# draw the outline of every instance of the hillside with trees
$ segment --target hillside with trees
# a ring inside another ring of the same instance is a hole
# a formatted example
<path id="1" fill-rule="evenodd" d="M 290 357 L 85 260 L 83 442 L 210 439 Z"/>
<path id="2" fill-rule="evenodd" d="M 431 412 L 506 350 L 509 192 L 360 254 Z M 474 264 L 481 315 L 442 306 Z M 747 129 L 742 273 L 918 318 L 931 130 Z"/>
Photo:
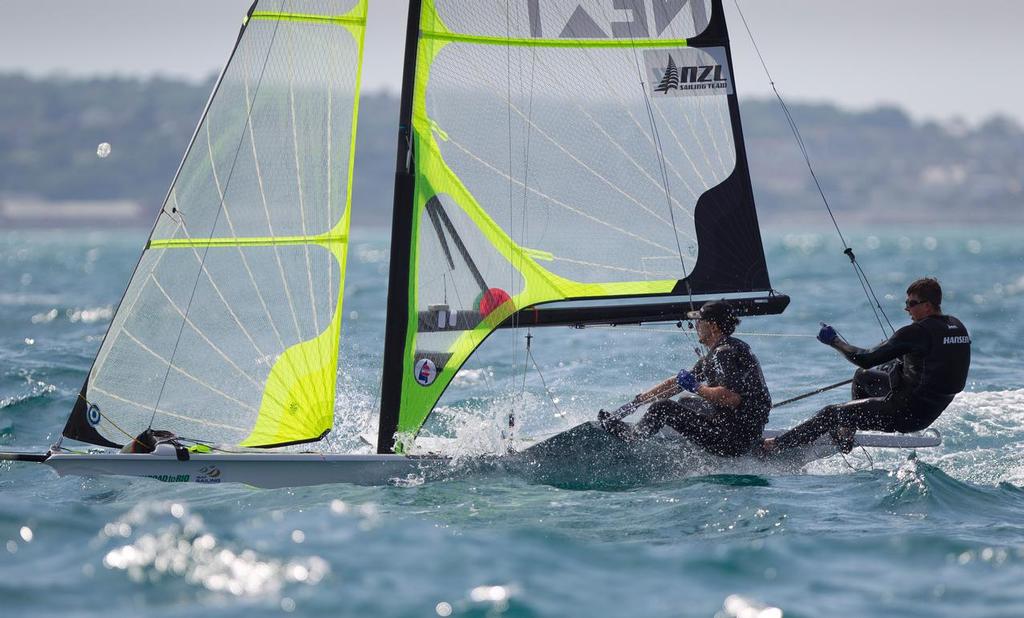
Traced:
<path id="1" fill-rule="evenodd" d="M 82 203 L 127 201 L 139 205 L 121 224 L 149 225 L 159 207 L 207 99 L 213 80 L 197 83 L 155 78 L 145 80 L 120 78 L 86 79 L 59 77 L 38 79 L 17 75 L 0 75 L 0 222 L 7 226 L 18 222 L 4 216 L 4 203 L 64 203 L 64 213 Z M 916 122 L 898 108 L 886 107 L 853 113 L 828 104 L 794 104 L 791 109 L 831 205 L 848 222 L 1023 222 L 1022 183 L 1024 176 L 1024 130 L 1012 120 L 995 117 L 977 127 L 954 121 L 946 123 Z M 743 103 L 744 130 L 760 217 L 768 224 L 821 216 L 821 201 L 777 102 L 754 99 Z M 398 98 L 386 93 L 364 93 L 360 111 L 353 221 L 356 225 L 387 225 L 390 221 Z M 95 150 L 102 141 L 113 145 L 109 158 L 99 158 Z"/>

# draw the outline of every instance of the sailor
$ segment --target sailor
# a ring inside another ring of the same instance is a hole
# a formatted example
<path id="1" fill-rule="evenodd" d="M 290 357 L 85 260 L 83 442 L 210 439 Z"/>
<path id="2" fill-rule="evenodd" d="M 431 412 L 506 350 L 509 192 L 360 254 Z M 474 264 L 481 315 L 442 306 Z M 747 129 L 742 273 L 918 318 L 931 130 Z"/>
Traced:
<path id="1" fill-rule="evenodd" d="M 836 349 L 858 367 L 853 384 L 853 401 L 826 406 L 812 418 L 775 439 L 765 440 L 764 451 L 771 453 L 813 442 L 827 432 L 843 453 L 853 448 L 853 432 L 857 430 L 906 433 L 923 430 L 932 424 L 951 402 L 955 394 L 964 389 L 970 363 L 970 336 L 958 318 L 941 313 L 942 289 L 935 278 L 922 278 L 911 283 L 906 292 L 905 310 L 909 313 L 912 323 L 898 330 L 887 340 L 868 350 L 853 346 L 840 338 L 831 326 L 823 324 L 818 336 L 819 341 Z M 891 362 L 884 370 L 870 369 Z"/>
<path id="2" fill-rule="evenodd" d="M 636 426 L 608 418 L 608 413 L 602 411 L 598 418 L 610 432 L 629 441 L 643 440 L 656 433 L 667 424 L 695 444 L 717 455 L 736 456 L 744 454 L 760 443 L 763 429 L 768 420 L 771 400 L 759 362 L 746 343 L 731 336 L 739 322 L 727 302 L 717 301 L 704 304 L 698 312 L 689 312 L 688 317 L 695 320 L 699 340 L 709 351 L 689 370 L 683 369 L 676 375 L 636 396 L 632 403 L 639 405 L 655 400 Z M 669 398 L 686 390 L 695 395 L 674 401 Z"/>

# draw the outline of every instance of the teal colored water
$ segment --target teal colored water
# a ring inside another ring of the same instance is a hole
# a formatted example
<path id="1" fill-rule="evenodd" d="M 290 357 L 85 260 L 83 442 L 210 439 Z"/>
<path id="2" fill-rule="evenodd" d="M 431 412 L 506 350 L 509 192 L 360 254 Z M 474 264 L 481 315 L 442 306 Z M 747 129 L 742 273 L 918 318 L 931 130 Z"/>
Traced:
<path id="1" fill-rule="evenodd" d="M 648 485 L 573 488 L 540 484 L 499 471 L 465 473 L 448 481 L 370 488 L 341 485 L 284 490 L 166 484 L 150 480 L 59 478 L 46 466 L 0 463 L 0 614 L 193 616 L 332 615 L 401 616 L 1003 616 L 1024 616 L 1024 394 L 1020 340 L 1024 340 L 1024 249 L 1015 230 L 971 229 L 940 231 L 910 228 L 886 233 L 846 231 L 889 316 L 897 326 L 906 323 L 901 304 L 906 283 L 922 274 L 938 274 L 947 289 L 945 309 L 964 320 L 973 334 L 975 355 L 969 385 L 937 423 L 945 444 L 917 454 L 896 451 L 822 460 L 795 475 L 723 475 L 705 466 L 695 476 Z M 144 241 L 144 231 L 121 232 L 1 232 L 0 240 L 0 449 L 40 450 L 56 440 Z M 694 362 L 692 334 L 663 325 L 643 328 L 535 330 L 529 358 L 523 330 L 493 336 L 453 385 L 427 430 L 458 439 L 466 455 L 501 448 L 500 419 L 515 410 L 522 437 L 568 428 Z M 759 355 L 776 401 L 846 377 L 853 368 L 812 338 L 819 321 L 831 322 L 853 343 L 873 344 L 881 333 L 834 235 L 768 232 L 765 243 L 774 286 L 794 298 L 784 316 L 746 319 L 738 329 Z M 351 250 L 336 427 L 329 449 L 358 450 L 377 400 L 388 238 L 379 231 L 355 230 Z M 786 427 L 846 393 L 836 391 L 772 412 L 771 427 Z"/>

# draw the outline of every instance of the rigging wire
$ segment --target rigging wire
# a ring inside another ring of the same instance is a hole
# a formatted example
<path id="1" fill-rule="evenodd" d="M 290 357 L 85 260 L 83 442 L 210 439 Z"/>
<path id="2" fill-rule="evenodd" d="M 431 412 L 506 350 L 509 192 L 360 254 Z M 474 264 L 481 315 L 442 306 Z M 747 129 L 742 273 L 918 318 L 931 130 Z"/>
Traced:
<path id="1" fill-rule="evenodd" d="M 519 224 L 519 234 L 520 244 L 526 245 L 528 236 L 529 175 L 530 149 L 533 121 L 532 115 L 535 87 L 536 57 L 536 48 L 530 47 L 530 74 L 528 80 L 524 78 L 524 59 L 522 49 L 518 53 L 517 60 L 519 93 L 521 97 L 528 83 L 529 93 L 523 126 L 522 167 L 522 193 L 521 220 Z M 514 204 L 516 203 L 513 178 L 513 146 L 512 59 L 511 44 L 506 49 L 506 57 L 508 144 L 509 237 L 516 229 Z M 522 272 L 524 256 L 522 252 L 513 252 L 514 257 L 509 260 L 509 291 L 511 295 L 516 289 L 516 272 Z M 514 321 L 512 328 L 512 374 L 516 374 L 518 362 L 516 337 L 520 330 L 518 321 Z M 514 435 L 516 398 L 511 398 L 508 420 L 509 437 L 510 445 Z M 522 382 L 519 397 L 520 403 L 525 395 L 529 364 L 524 357 L 522 369 Z M 510 8 L 510 3 L 506 3 L 506 38 L 512 40 L 512 18 Z M 532 335 L 529 328 L 526 336 L 528 352 Z M 522 24 L 521 6 L 517 11 L 516 20 Z"/>
<path id="2" fill-rule="evenodd" d="M 750 337 L 751 336 L 789 338 L 816 338 L 816 335 L 810 334 L 784 333 L 772 333 L 760 332 L 736 331 L 734 334 L 738 336 Z M 649 327 L 645 325 L 647 323 L 640 323 L 635 325 L 640 332 L 653 332 L 674 333 L 678 332 L 681 327 L 667 328 Z M 585 327 L 589 329 L 599 328 L 625 330 L 625 326 L 610 324 L 589 324 Z"/>
<path id="3" fill-rule="evenodd" d="M 652 133 L 659 169 L 661 176 L 675 242 L 691 311 L 695 309 L 693 293 L 684 259 L 674 212 L 666 160 L 656 121 L 647 88 L 637 51 L 635 38 L 632 33 L 632 23 L 626 22 L 632 44 L 631 49 L 639 83 Z M 694 350 L 699 358 L 703 359 L 702 346 L 696 345 Z M 693 331 L 687 331 L 686 336 L 692 342 L 697 339 Z"/>
<path id="4" fill-rule="evenodd" d="M 514 199 L 513 176 L 513 156 L 512 133 L 513 128 L 512 111 L 512 45 L 506 45 L 506 96 L 508 163 L 509 236 L 514 233 L 514 211 L 512 207 Z M 507 422 L 509 445 L 510 450 L 515 424 L 515 398 L 511 397 L 509 401 L 509 408 Z M 512 357 L 512 371 L 514 376 L 517 364 L 517 346 L 515 341 L 518 330 L 518 322 L 513 319 L 511 343 Z M 506 2 L 506 39 L 511 40 L 511 2 Z M 509 290 L 514 291 L 515 273 L 515 266 L 509 258 Z M 524 376 L 526 371 L 526 363 L 524 362 Z M 520 88 L 522 83 L 520 74 Z"/>
<path id="5" fill-rule="evenodd" d="M 691 311 L 694 309 L 693 294 L 688 278 L 688 274 L 684 259 L 673 209 L 670 185 L 668 177 L 667 164 L 665 160 L 664 151 L 650 99 L 648 94 L 635 43 L 635 39 L 632 35 L 632 24 L 627 22 L 631 40 L 634 44 L 631 48 L 640 86 L 640 90 L 643 95 L 646 111 L 652 132 L 662 182 L 670 217 L 675 242 L 682 272 L 688 295 Z"/>
<path id="6" fill-rule="evenodd" d="M 529 334 L 529 330 L 528 328 L 526 351 L 527 357 L 532 363 L 541 381 L 545 393 L 548 397 L 552 405 L 556 411 L 556 416 L 561 417 L 565 415 L 560 408 L 556 400 L 553 396 L 550 389 L 547 384 L 542 371 L 539 365 L 533 355 L 531 346 L 532 334 Z M 524 388 L 525 386 L 525 373 L 524 375 Z"/>
<path id="7" fill-rule="evenodd" d="M 819 194 L 839 237 L 844 249 L 843 253 L 848 257 L 867 299 L 868 303 L 885 338 L 895 331 L 870 283 L 867 274 L 857 260 L 855 254 L 843 235 L 813 166 L 805 144 L 796 122 L 791 112 L 780 93 L 762 55 L 746 19 L 739 5 L 739 0 L 734 0 L 735 6 L 750 40 L 761 63 L 774 94 L 778 101 Z"/>

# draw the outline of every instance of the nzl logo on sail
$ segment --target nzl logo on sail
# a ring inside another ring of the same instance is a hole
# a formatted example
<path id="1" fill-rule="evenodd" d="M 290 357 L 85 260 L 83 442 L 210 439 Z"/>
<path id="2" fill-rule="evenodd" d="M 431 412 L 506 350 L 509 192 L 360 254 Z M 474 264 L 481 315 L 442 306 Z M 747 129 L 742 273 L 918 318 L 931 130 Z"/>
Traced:
<path id="1" fill-rule="evenodd" d="M 644 57 L 652 96 L 720 96 L 734 94 L 724 48 L 680 48 L 676 49 L 645 50 Z"/>
<path id="2" fill-rule="evenodd" d="M 669 54 L 668 63 L 664 70 L 662 79 L 654 89 L 657 92 L 666 93 L 670 90 L 678 90 L 709 89 L 726 88 L 728 84 L 727 80 L 723 77 L 723 68 L 720 64 L 689 66 L 677 66 Z"/>
<path id="3" fill-rule="evenodd" d="M 530 36 L 534 38 L 553 37 L 557 31 L 559 38 L 646 38 L 662 36 L 681 14 L 690 13 L 693 26 L 684 25 L 677 36 L 683 37 L 696 36 L 708 26 L 708 11 L 704 0 L 593 0 L 578 3 L 572 13 L 566 16 L 562 7 L 553 8 L 540 0 L 525 0 L 528 10 Z"/>

